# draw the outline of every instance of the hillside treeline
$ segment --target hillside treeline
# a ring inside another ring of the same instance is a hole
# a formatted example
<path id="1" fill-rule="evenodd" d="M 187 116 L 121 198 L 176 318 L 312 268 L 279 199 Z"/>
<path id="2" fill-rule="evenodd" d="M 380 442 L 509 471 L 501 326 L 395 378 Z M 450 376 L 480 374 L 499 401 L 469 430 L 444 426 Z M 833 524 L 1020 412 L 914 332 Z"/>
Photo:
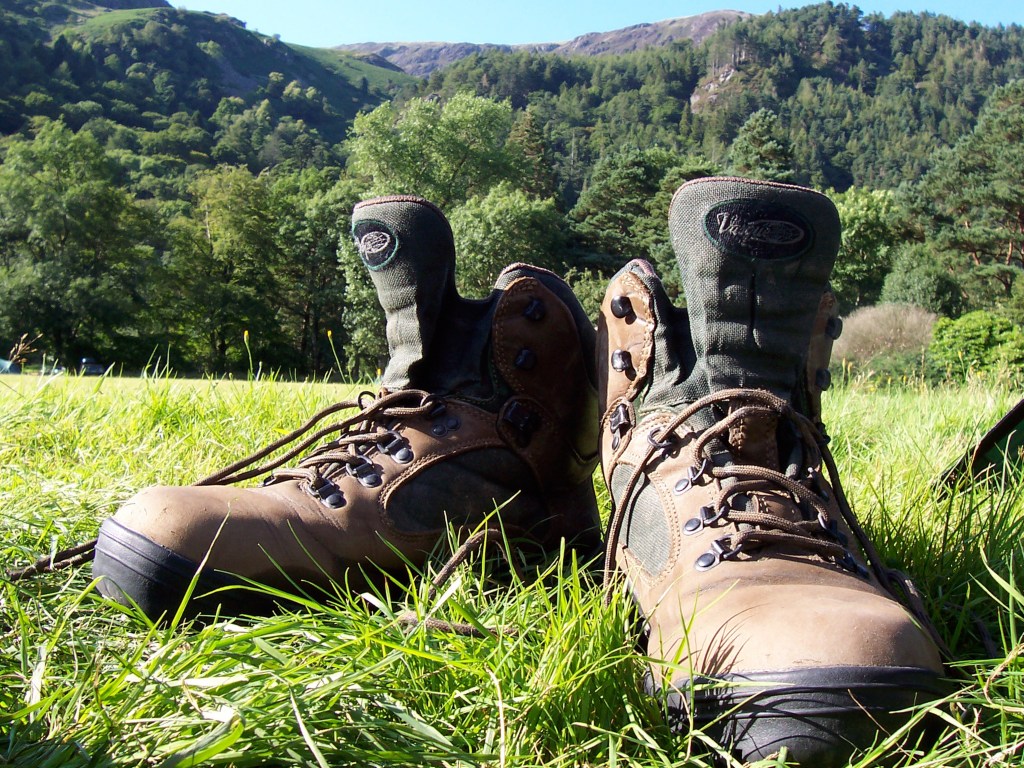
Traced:
<path id="1" fill-rule="evenodd" d="M 700 152 L 714 162 L 727 162 L 731 144 L 752 114 L 763 107 L 778 115 L 781 132 L 791 146 L 794 180 L 821 188 L 892 187 L 920 177 L 935 146 L 950 145 L 969 131 L 992 88 L 1024 76 L 1024 27 L 988 28 L 928 14 L 863 15 L 855 6 L 823 4 L 755 17 L 726 27 L 698 46 L 686 42 L 627 55 L 569 59 L 524 53 L 474 55 L 432 74 L 419 93 L 446 96 L 468 89 L 478 95 L 510 100 L 515 108 L 532 108 L 543 125 L 563 181 L 578 186 L 598 159 L 621 145 L 658 146 L 688 154 Z"/>
<path id="2" fill-rule="evenodd" d="M 886 300 L 914 303 L 949 317 L 984 308 L 1016 322 L 1024 318 L 1024 150 L 1024 31 L 1017 27 L 991 29 L 928 15 L 865 16 L 850 6 L 826 4 L 749 19 L 720 31 L 699 46 L 686 43 L 621 56 L 570 58 L 520 53 L 470 57 L 420 82 L 364 64 L 340 75 L 341 59 L 256 35 L 221 17 L 164 8 L 118 11 L 61 32 L 62 4 L 16 1 L 0 14 L 0 243 L 0 358 L 20 339 L 30 363 L 42 353 L 69 363 L 85 355 L 134 369 L 158 363 L 185 372 L 229 372 L 264 367 L 304 376 L 335 369 L 357 377 L 372 374 L 384 353 L 378 307 L 346 234 L 353 203 L 378 193 L 416 193 L 439 203 L 451 219 L 460 254 L 460 288 L 483 296 L 502 265 L 522 259 L 565 273 L 592 312 L 611 273 L 633 256 L 649 258 L 677 291 L 665 220 L 670 194 L 685 179 L 712 173 L 735 173 L 832 188 L 846 227 L 835 283 L 845 311 Z"/>

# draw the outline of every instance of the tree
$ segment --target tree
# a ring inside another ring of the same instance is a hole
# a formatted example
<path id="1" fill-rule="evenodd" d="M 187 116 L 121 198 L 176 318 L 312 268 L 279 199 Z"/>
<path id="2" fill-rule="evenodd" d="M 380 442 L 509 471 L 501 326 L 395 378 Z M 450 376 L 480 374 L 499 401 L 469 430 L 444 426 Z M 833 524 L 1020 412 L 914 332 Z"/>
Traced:
<path id="1" fill-rule="evenodd" d="M 794 177 L 792 148 L 784 134 L 777 114 L 767 109 L 759 109 L 751 115 L 741 127 L 729 150 L 729 159 L 733 172 L 738 175 L 761 179 L 779 181 L 790 181 Z"/>
<path id="2" fill-rule="evenodd" d="M 144 353 L 137 348 L 146 330 L 139 325 L 147 301 L 144 292 L 151 271 L 156 268 L 152 243 L 155 230 L 152 219 L 119 187 L 117 167 L 89 132 L 72 133 L 62 122 L 45 123 L 34 139 L 12 142 L 0 174 L 0 337 L 17 337 L 24 333 L 41 336 L 41 346 L 69 363 L 86 354 L 131 361 Z"/>
<path id="3" fill-rule="evenodd" d="M 630 258 L 646 256 L 646 251 L 636 236 L 637 225 L 650 215 L 650 201 L 659 192 L 662 178 L 674 158 L 667 153 L 628 147 L 608 155 L 598 162 L 589 183 L 569 215 L 574 234 L 582 247 L 592 252 L 613 256 L 616 263 L 621 265 Z M 666 228 L 663 218 L 661 228 Z"/>
<path id="4" fill-rule="evenodd" d="M 855 187 L 832 196 L 838 210 L 842 226 L 842 240 L 832 277 L 833 287 L 844 311 L 874 303 L 879 299 L 886 276 L 891 268 L 893 247 L 904 240 L 901 211 L 892 192 L 884 190 L 871 190 Z"/>
<path id="5" fill-rule="evenodd" d="M 192 217 L 181 216 L 172 222 L 172 249 L 161 304 L 165 308 L 167 328 L 188 357 L 196 359 L 208 373 L 248 367 L 266 359 L 275 360 L 285 345 L 277 318 L 281 291 L 277 276 L 281 258 L 271 209 L 268 178 L 254 176 L 243 167 L 224 166 L 198 175 L 192 187 L 195 200 Z"/>
<path id="6" fill-rule="evenodd" d="M 272 174 L 269 193 L 280 259 L 275 271 L 278 294 L 278 318 L 285 337 L 298 365 L 308 372 L 321 373 L 336 364 L 331 345 L 336 343 L 335 351 L 343 347 L 346 337 L 343 321 L 345 284 L 344 273 L 338 261 L 339 241 L 348 238 L 348 222 L 352 208 L 359 199 L 353 181 L 337 182 L 330 172 L 308 169 L 298 173 L 277 172 Z"/>
<path id="7" fill-rule="evenodd" d="M 1008 319 L 984 310 L 977 310 L 963 315 L 957 319 L 939 318 L 933 329 L 933 339 L 928 349 L 928 360 L 932 375 L 941 378 L 961 378 L 972 372 L 987 372 L 1002 368 L 1019 369 L 1024 363 L 1024 332 Z"/>
<path id="8" fill-rule="evenodd" d="M 528 107 L 517 115 L 508 139 L 509 145 L 516 149 L 516 154 L 521 158 L 523 166 L 520 173 L 525 191 L 538 198 L 544 199 L 555 196 L 557 189 L 557 181 L 553 168 L 553 158 L 543 134 L 543 130 L 537 115 L 537 110 L 532 107 Z"/>
<path id="9" fill-rule="evenodd" d="M 603 159 L 595 169 L 592 179 L 569 216 L 573 231 L 580 245 L 590 252 L 576 268 L 592 271 L 591 280 L 603 274 L 606 281 L 610 274 L 632 258 L 644 258 L 654 264 L 670 297 L 677 299 L 682 290 L 677 262 L 669 240 L 668 213 L 674 192 L 685 181 L 714 174 L 718 169 L 701 157 L 680 156 L 660 150 L 625 149 Z M 593 291 L 582 276 L 578 278 L 584 291 Z"/>
<path id="10" fill-rule="evenodd" d="M 716 175 L 720 170 L 700 156 L 678 158 L 665 172 L 660 182 L 659 189 L 648 201 L 648 215 L 637 220 L 635 228 L 636 237 L 646 254 L 646 258 L 654 265 L 660 276 L 664 288 L 671 299 L 682 301 L 683 289 L 678 259 L 672 246 L 668 226 L 668 215 L 672 200 L 677 189 L 686 182 L 698 178 Z"/>
<path id="11" fill-rule="evenodd" d="M 908 245 L 900 249 L 893 262 L 892 270 L 885 279 L 880 298 L 883 303 L 907 304 L 918 306 L 940 315 L 955 318 L 962 312 L 964 302 L 961 286 L 952 275 L 934 256 L 931 245 L 918 243 Z"/>
<path id="12" fill-rule="evenodd" d="M 506 102 L 498 102 L 465 94 L 456 94 L 445 104 L 430 98 L 413 99 L 400 109 L 390 102 L 355 118 L 349 144 L 349 169 L 368 180 L 369 192 L 376 194 L 414 194 L 424 197 L 445 210 L 464 201 L 474 194 L 484 194 L 497 183 L 514 177 L 521 163 L 506 143 L 512 122 L 511 106 Z"/>
<path id="13" fill-rule="evenodd" d="M 557 210 L 553 198 L 543 200 L 530 196 L 508 184 L 502 184 L 488 191 L 486 196 L 472 198 L 463 205 L 453 210 L 449 217 L 455 240 L 458 263 L 456 274 L 458 288 L 463 295 L 476 298 L 485 297 L 490 291 L 499 273 L 511 263 L 520 262 L 555 270 L 560 268 L 559 256 L 565 243 L 564 218 Z"/>
<path id="14" fill-rule="evenodd" d="M 933 167 L 922 180 L 919 191 L 919 209 L 923 221 L 932 222 L 926 234 L 943 250 L 959 253 L 962 257 L 957 271 L 969 272 L 998 286 L 1002 299 L 1009 297 L 1014 282 L 1024 264 L 1024 81 L 1018 80 L 995 90 L 987 102 L 972 133 L 958 141 L 953 147 L 935 153 Z"/>

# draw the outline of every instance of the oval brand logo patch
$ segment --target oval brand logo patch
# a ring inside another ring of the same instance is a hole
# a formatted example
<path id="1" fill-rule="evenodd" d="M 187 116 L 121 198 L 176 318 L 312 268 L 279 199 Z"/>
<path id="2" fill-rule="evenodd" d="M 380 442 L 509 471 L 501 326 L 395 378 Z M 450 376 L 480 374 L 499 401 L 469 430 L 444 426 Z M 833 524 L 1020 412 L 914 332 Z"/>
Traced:
<path id="1" fill-rule="evenodd" d="M 372 270 L 382 269 L 398 251 L 398 239 L 394 234 L 384 223 L 371 220 L 364 220 L 355 224 L 353 228 L 353 237 L 361 258 L 365 265 Z"/>
<path id="2" fill-rule="evenodd" d="M 707 237 L 726 253 L 759 259 L 787 259 L 801 255 L 812 245 L 813 239 L 810 226 L 803 217 L 786 205 L 747 200 L 734 200 L 714 205 L 705 217 L 704 227 Z"/>
<path id="3" fill-rule="evenodd" d="M 375 256 L 388 249 L 392 242 L 392 238 L 389 232 L 377 231 L 373 231 L 364 235 L 360 240 L 359 248 L 362 253 L 367 256 Z"/>

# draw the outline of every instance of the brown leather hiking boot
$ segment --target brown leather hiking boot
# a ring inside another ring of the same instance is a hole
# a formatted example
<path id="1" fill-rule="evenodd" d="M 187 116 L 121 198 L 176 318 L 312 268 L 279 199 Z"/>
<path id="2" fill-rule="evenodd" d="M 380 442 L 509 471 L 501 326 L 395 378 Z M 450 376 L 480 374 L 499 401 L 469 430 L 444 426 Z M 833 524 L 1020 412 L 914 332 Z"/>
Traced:
<path id="1" fill-rule="evenodd" d="M 264 595 L 236 588 L 208 595 L 216 587 L 248 580 L 288 591 L 302 589 L 317 597 L 334 585 L 357 590 L 391 572 L 402 578 L 448 538 L 449 527 L 472 529 L 501 506 L 497 518 L 509 537 L 536 543 L 548 553 L 557 552 L 562 540 L 583 550 L 596 551 L 601 541 L 591 474 L 597 462 L 597 409 L 594 371 L 594 330 L 568 286 L 553 273 L 518 263 L 503 270 L 489 299 L 463 300 L 454 287 L 455 256 L 451 230 L 439 209 L 415 197 L 386 197 L 357 204 L 352 219 L 353 235 L 385 309 L 390 357 L 379 393 L 330 407 L 289 438 L 193 487 L 154 487 L 140 492 L 100 527 L 94 566 L 103 594 L 137 603 L 151 618 L 177 610 L 195 573 L 203 566 L 188 613 L 220 607 L 227 613 L 266 611 Z M 296 447 L 263 467 L 250 466 L 290 442 Z M 270 472 L 259 488 L 226 485 Z M 317 446 L 293 468 L 278 469 L 311 446 Z"/>
<path id="2" fill-rule="evenodd" d="M 817 422 L 831 340 L 839 331 L 827 282 L 839 244 L 840 228 L 836 209 L 826 197 L 799 187 L 740 179 L 701 179 L 681 186 L 670 205 L 670 229 L 683 277 L 688 310 L 673 308 L 649 264 L 632 261 L 613 278 L 603 302 L 598 344 L 602 421 L 602 468 L 615 505 L 607 542 L 606 579 L 623 579 L 644 621 L 650 691 L 664 698 L 675 729 L 702 728 L 741 760 L 759 759 L 787 749 L 789 758 L 816 768 L 845 765 L 851 754 L 909 720 L 906 708 L 941 696 L 942 664 L 933 638 L 894 596 L 892 580 L 848 508 Z"/>

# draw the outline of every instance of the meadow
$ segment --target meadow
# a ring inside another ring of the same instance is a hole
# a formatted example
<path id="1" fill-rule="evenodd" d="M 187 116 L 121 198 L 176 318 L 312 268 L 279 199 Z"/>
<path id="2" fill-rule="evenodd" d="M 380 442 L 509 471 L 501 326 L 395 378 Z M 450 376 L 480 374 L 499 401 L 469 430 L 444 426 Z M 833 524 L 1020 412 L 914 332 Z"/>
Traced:
<path id="1" fill-rule="evenodd" d="M 486 560 L 465 564 L 439 596 L 428 595 L 428 575 L 383 594 L 349 595 L 342 590 L 328 603 L 303 602 L 275 617 L 154 626 L 140 614 L 99 597 L 88 566 L 16 583 L 0 577 L 0 765 L 33 767 L 438 765 L 443 766 L 711 766 L 703 734 L 670 735 L 658 703 L 640 691 L 644 660 L 635 650 L 630 612 L 620 595 L 604 606 L 598 577 L 568 559 L 552 565 L 543 578 L 527 582 L 493 580 Z M 864 380 L 835 388 L 826 395 L 826 417 L 845 490 L 884 558 L 912 574 L 954 659 L 955 694 L 916 716 L 939 718 L 943 729 L 936 745 L 917 749 L 902 733 L 883 735 L 875 750 L 854 756 L 850 766 L 1020 766 L 1024 761 L 1024 546 L 1024 477 L 1019 469 L 946 493 L 934 481 L 977 437 L 1020 398 L 1020 392 L 997 382 L 976 380 L 957 387 L 883 386 Z M 137 489 L 154 483 L 187 484 L 287 433 L 314 412 L 359 390 L 341 383 L 0 376 L 0 565 L 5 571 L 94 536 L 99 522 Z M 466 637 L 405 626 L 396 617 L 404 610 L 516 632 Z M 758 765 L 783 765 L 785 755 Z"/>

